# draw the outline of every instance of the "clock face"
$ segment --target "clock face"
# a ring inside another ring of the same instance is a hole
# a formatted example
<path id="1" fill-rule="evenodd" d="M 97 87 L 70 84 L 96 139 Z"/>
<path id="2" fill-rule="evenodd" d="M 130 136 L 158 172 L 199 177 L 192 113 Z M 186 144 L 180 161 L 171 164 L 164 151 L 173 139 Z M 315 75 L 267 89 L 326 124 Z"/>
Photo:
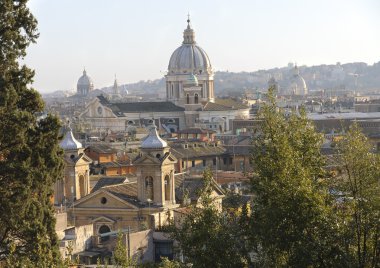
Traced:
<path id="1" fill-rule="evenodd" d="M 97 110 L 98 114 L 101 115 L 102 115 L 103 110 L 102 107 L 99 106 Z"/>

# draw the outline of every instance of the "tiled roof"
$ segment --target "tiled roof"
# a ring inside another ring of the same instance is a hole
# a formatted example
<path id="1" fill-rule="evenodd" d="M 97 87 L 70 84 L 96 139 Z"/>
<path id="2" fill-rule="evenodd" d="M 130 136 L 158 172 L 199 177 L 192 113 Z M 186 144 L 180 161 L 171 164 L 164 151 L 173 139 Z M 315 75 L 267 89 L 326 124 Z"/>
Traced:
<path id="1" fill-rule="evenodd" d="M 138 207 L 144 207 L 144 206 L 137 198 L 137 182 L 127 182 L 129 183 L 125 183 L 108 186 L 101 188 L 104 190 Z"/>
<path id="2" fill-rule="evenodd" d="M 141 102 L 119 103 L 111 103 L 106 99 L 102 96 L 98 96 L 100 103 L 112 109 L 112 110 L 116 115 L 121 116 L 123 112 L 124 113 L 143 112 L 167 112 L 184 111 L 184 108 L 177 106 L 171 102 Z"/>
<path id="3" fill-rule="evenodd" d="M 215 131 L 204 129 L 197 127 L 191 127 L 193 128 L 189 128 L 178 131 L 178 134 L 201 134 L 216 133 Z"/>
<path id="4" fill-rule="evenodd" d="M 249 107 L 243 104 L 238 102 L 231 99 L 216 99 L 215 102 L 208 102 L 204 105 L 203 110 L 206 111 L 220 111 L 231 110 L 248 109 Z"/>
<path id="5" fill-rule="evenodd" d="M 124 177 L 104 177 L 100 178 L 96 184 L 95 185 L 91 192 L 94 192 L 100 189 L 101 188 L 105 187 L 122 183 L 126 180 L 126 179 L 125 175 Z"/>
<path id="6" fill-rule="evenodd" d="M 92 144 L 85 149 L 88 150 L 88 148 L 95 152 L 100 153 L 117 153 L 117 150 L 107 145 L 103 144 Z"/>
<path id="7" fill-rule="evenodd" d="M 177 176 L 175 182 L 176 186 L 175 193 L 177 202 L 181 202 L 184 198 L 184 194 L 185 192 L 192 201 L 197 201 L 199 197 L 201 189 L 202 189 L 204 185 L 204 181 L 203 177 L 185 178 L 185 179 L 178 177 Z M 214 180 L 212 186 L 213 184 L 214 189 L 222 195 L 222 189 L 218 186 Z"/>
<path id="8" fill-rule="evenodd" d="M 187 149 L 182 146 L 182 144 L 176 144 L 171 146 L 171 151 L 176 158 L 197 158 L 213 156 L 221 155 L 221 154 L 225 153 L 226 149 L 223 147 L 219 145 L 220 146 L 211 146 L 207 144 L 203 146 L 201 146 L 196 143 L 189 143 Z M 193 144 L 197 144 L 196 148 Z"/>

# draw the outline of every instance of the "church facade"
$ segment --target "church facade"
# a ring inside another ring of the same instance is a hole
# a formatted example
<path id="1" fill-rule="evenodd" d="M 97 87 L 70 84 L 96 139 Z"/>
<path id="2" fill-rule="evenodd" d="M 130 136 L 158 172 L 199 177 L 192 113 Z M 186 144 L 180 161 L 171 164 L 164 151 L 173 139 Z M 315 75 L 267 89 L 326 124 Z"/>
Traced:
<path id="1" fill-rule="evenodd" d="M 160 102 L 114 103 L 102 96 L 95 97 L 86 107 L 79 117 L 83 120 L 90 123 L 93 130 L 102 131 L 108 130 L 115 131 L 128 131 L 133 128 L 147 126 L 154 122 L 159 127 L 160 131 L 173 132 L 189 127 L 200 126 L 220 132 L 229 132 L 232 127 L 232 120 L 239 118 L 246 120 L 249 116 L 249 107 L 235 101 L 215 98 L 214 91 L 214 75 L 210 59 L 205 51 L 195 42 L 195 33 L 188 18 L 186 29 L 183 34 L 183 43 L 171 54 L 166 77 L 166 101 Z"/>

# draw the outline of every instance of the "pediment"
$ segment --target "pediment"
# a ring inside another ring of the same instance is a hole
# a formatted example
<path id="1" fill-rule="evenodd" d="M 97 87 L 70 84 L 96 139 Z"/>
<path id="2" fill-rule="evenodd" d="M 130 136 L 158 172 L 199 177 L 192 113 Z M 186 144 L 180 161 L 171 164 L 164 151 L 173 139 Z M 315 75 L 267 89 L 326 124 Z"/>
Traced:
<path id="1" fill-rule="evenodd" d="M 91 222 L 94 223 L 98 222 L 107 223 L 115 223 L 116 221 L 108 217 L 104 216 L 99 216 L 101 217 L 98 217 L 92 220 Z"/>
<path id="2" fill-rule="evenodd" d="M 168 154 L 163 160 L 163 164 L 174 164 L 178 162 L 177 158 L 172 154 Z"/>
<path id="3" fill-rule="evenodd" d="M 111 193 L 106 190 L 102 188 L 78 200 L 75 204 L 75 208 L 87 209 L 102 209 L 100 210 L 107 209 L 134 209 L 138 207 L 121 198 Z"/>
<path id="4" fill-rule="evenodd" d="M 161 164 L 161 161 L 159 159 L 149 155 L 143 155 L 143 156 L 135 161 L 134 160 L 134 164 L 142 164 L 142 165 L 146 164 L 150 165 L 148 164 Z"/>

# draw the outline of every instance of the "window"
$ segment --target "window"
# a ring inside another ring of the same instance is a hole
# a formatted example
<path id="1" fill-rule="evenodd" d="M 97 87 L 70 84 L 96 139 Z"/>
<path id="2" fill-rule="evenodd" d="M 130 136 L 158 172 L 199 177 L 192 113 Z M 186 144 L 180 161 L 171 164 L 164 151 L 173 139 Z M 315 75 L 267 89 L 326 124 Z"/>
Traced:
<path id="1" fill-rule="evenodd" d="M 100 105 L 97 109 L 98 114 L 101 115 L 102 115 L 102 108 Z"/>
<path id="2" fill-rule="evenodd" d="M 111 231 L 109 227 L 106 225 L 102 225 L 99 229 L 98 234 L 99 232 L 99 235 L 106 233 L 109 233 Z M 108 241 L 110 238 L 110 236 L 103 236 L 105 237 L 100 237 L 100 241 L 103 242 Z"/>
<path id="3" fill-rule="evenodd" d="M 198 104 L 198 94 L 195 94 L 194 99 L 194 103 L 197 104 Z"/>
<path id="4" fill-rule="evenodd" d="M 149 176 L 145 178 L 145 195 L 146 199 L 154 200 L 152 199 L 154 198 L 153 191 L 153 178 L 150 176 Z"/>
<path id="5" fill-rule="evenodd" d="M 182 159 L 182 168 L 186 167 L 185 166 L 185 163 Z"/>
<path id="6" fill-rule="evenodd" d="M 186 103 L 189 104 L 190 102 L 189 94 L 187 94 L 186 97 L 187 98 Z"/>
<path id="7" fill-rule="evenodd" d="M 216 164 L 216 159 L 214 157 L 213 162 L 214 167 Z"/>
<path id="8" fill-rule="evenodd" d="M 227 165 L 227 158 L 223 158 L 223 164 L 226 165 Z"/>
<path id="9" fill-rule="evenodd" d="M 155 254 L 155 261 L 157 262 L 161 261 L 161 258 L 164 257 L 168 258 L 169 260 L 173 260 L 173 242 L 171 241 L 156 241 L 154 242 Z"/>
<path id="10" fill-rule="evenodd" d="M 168 175 L 166 175 L 164 180 L 165 190 L 165 201 L 169 201 L 170 199 L 170 179 Z"/>
<path id="11" fill-rule="evenodd" d="M 107 198 L 106 197 L 102 197 L 100 201 L 102 205 L 103 204 L 106 204 L 107 202 Z"/>
<path id="12" fill-rule="evenodd" d="M 192 167 L 195 167 L 195 162 L 196 161 L 192 160 Z"/>
<path id="13" fill-rule="evenodd" d="M 203 167 L 207 166 L 206 165 L 206 161 L 207 160 L 203 159 Z"/>

